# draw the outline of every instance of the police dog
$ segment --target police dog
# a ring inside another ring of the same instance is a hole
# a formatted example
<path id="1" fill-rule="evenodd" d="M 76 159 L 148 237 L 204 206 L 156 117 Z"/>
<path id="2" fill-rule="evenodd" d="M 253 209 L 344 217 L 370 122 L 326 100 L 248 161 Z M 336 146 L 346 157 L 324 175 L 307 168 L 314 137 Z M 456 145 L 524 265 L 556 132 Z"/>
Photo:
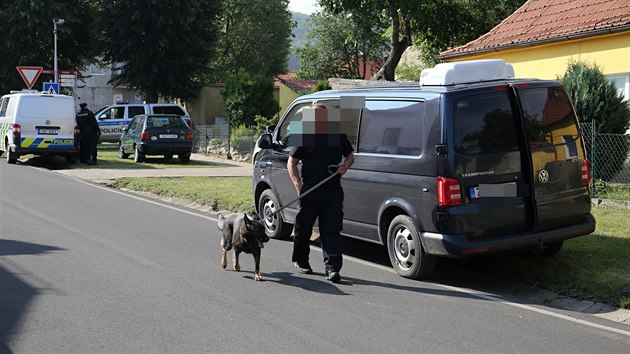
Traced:
<path id="1" fill-rule="evenodd" d="M 246 213 L 232 214 L 226 218 L 220 213 L 217 221 L 218 228 L 223 232 L 221 243 L 222 250 L 221 253 L 221 265 L 224 270 L 227 265 L 227 252 L 233 248 L 233 269 L 240 272 L 239 255 L 241 252 L 250 253 L 254 256 L 255 268 L 254 277 L 256 281 L 262 280 L 260 268 L 261 249 L 264 247 L 264 243 L 269 241 L 269 237 L 266 235 L 264 227 L 257 214 L 253 214 L 251 219 Z"/>

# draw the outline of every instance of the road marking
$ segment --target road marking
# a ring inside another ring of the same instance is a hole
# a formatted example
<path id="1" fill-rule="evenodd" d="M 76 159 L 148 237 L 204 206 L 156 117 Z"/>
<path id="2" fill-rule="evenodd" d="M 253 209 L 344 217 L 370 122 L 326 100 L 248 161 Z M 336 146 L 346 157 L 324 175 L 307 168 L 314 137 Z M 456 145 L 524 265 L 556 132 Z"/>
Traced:
<path id="1" fill-rule="evenodd" d="M 590 327 L 619 334 L 630 337 L 630 331 L 615 328 L 569 316 L 542 309 L 536 307 L 515 302 L 504 299 L 499 296 L 468 289 L 431 282 L 427 282 L 438 287 L 449 290 L 464 293 L 482 299 L 500 303 L 525 310 L 534 312 Z M 88 185 L 152 204 L 168 208 L 176 211 L 210 220 L 217 221 L 214 217 L 203 215 L 199 213 L 186 210 L 181 207 L 172 206 L 129 193 L 118 190 L 110 187 L 106 187 L 82 180 L 77 180 Z M 364 260 L 349 256 L 344 255 L 344 259 L 374 268 L 396 274 L 396 271 L 392 268 L 368 262 Z M 321 248 L 316 246 L 311 245 L 310 249 L 321 253 Z"/>

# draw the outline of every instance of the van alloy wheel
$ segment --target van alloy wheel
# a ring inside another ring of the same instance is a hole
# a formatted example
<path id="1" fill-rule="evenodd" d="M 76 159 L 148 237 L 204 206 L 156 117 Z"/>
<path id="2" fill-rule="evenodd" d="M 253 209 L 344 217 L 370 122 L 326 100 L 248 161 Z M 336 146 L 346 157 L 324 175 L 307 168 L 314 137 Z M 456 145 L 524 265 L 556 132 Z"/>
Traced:
<path id="1" fill-rule="evenodd" d="M 387 248 L 392 265 L 399 275 L 407 278 L 418 279 L 431 273 L 435 267 L 436 257 L 425 253 L 421 244 L 418 231 L 411 217 L 404 215 L 398 215 L 392 220 L 388 229 L 387 242 Z"/>
<path id="2" fill-rule="evenodd" d="M 263 222 L 265 230 L 268 237 L 278 239 L 287 239 L 293 231 L 293 225 L 289 223 L 284 222 L 282 215 L 279 213 Z M 276 210 L 280 208 L 280 205 L 277 200 L 271 189 L 266 189 L 261 195 L 259 200 L 258 209 L 260 218 L 262 219 L 271 214 Z"/>

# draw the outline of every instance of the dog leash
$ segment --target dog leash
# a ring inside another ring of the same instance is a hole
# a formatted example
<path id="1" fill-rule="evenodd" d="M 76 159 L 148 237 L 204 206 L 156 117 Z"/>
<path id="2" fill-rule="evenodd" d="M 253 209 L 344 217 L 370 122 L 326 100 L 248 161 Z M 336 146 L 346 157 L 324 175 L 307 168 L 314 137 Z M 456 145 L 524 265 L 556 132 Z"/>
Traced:
<path id="1" fill-rule="evenodd" d="M 343 162 L 338 165 L 332 165 L 328 166 L 329 173 L 331 168 L 337 168 L 337 170 L 329 176 L 314 186 L 298 196 L 285 205 L 278 209 L 270 213 L 261 220 L 261 222 L 264 222 L 278 213 L 285 209 L 289 206 L 293 204 L 307 195 L 339 174 L 338 168 L 345 164 L 345 162 Z"/>

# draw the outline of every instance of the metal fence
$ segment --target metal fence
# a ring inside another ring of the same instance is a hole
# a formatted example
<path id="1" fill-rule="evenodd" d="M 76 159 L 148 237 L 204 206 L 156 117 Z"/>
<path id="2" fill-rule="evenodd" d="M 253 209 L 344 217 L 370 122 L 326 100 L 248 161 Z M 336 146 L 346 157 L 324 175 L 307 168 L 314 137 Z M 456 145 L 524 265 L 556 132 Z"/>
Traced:
<path id="1" fill-rule="evenodd" d="M 201 152 L 210 153 L 220 155 L 225 155 L 235 159 L 244 160 L 249 159 L 254 148 L 256 140 L 259 134 L 253 129 L 237 128 L 231 130 L 227 124 L 221 124 L 219 125 L 196 125 L 193 129 L 195 150 Z M 231 139 L 227 138 L 231 135 Z"/>
<path id="2" fill-rule="evenodd" d="M 592 186 L 592 194 L 595 198 L 606 193 L 609 189 L 614 188 L 630 191 L 630 135 L 621 134 L 599 133 L 597 131 L 596 123 L 583 123 L 581 126 L 583 139 L 591 170 Z"/>

